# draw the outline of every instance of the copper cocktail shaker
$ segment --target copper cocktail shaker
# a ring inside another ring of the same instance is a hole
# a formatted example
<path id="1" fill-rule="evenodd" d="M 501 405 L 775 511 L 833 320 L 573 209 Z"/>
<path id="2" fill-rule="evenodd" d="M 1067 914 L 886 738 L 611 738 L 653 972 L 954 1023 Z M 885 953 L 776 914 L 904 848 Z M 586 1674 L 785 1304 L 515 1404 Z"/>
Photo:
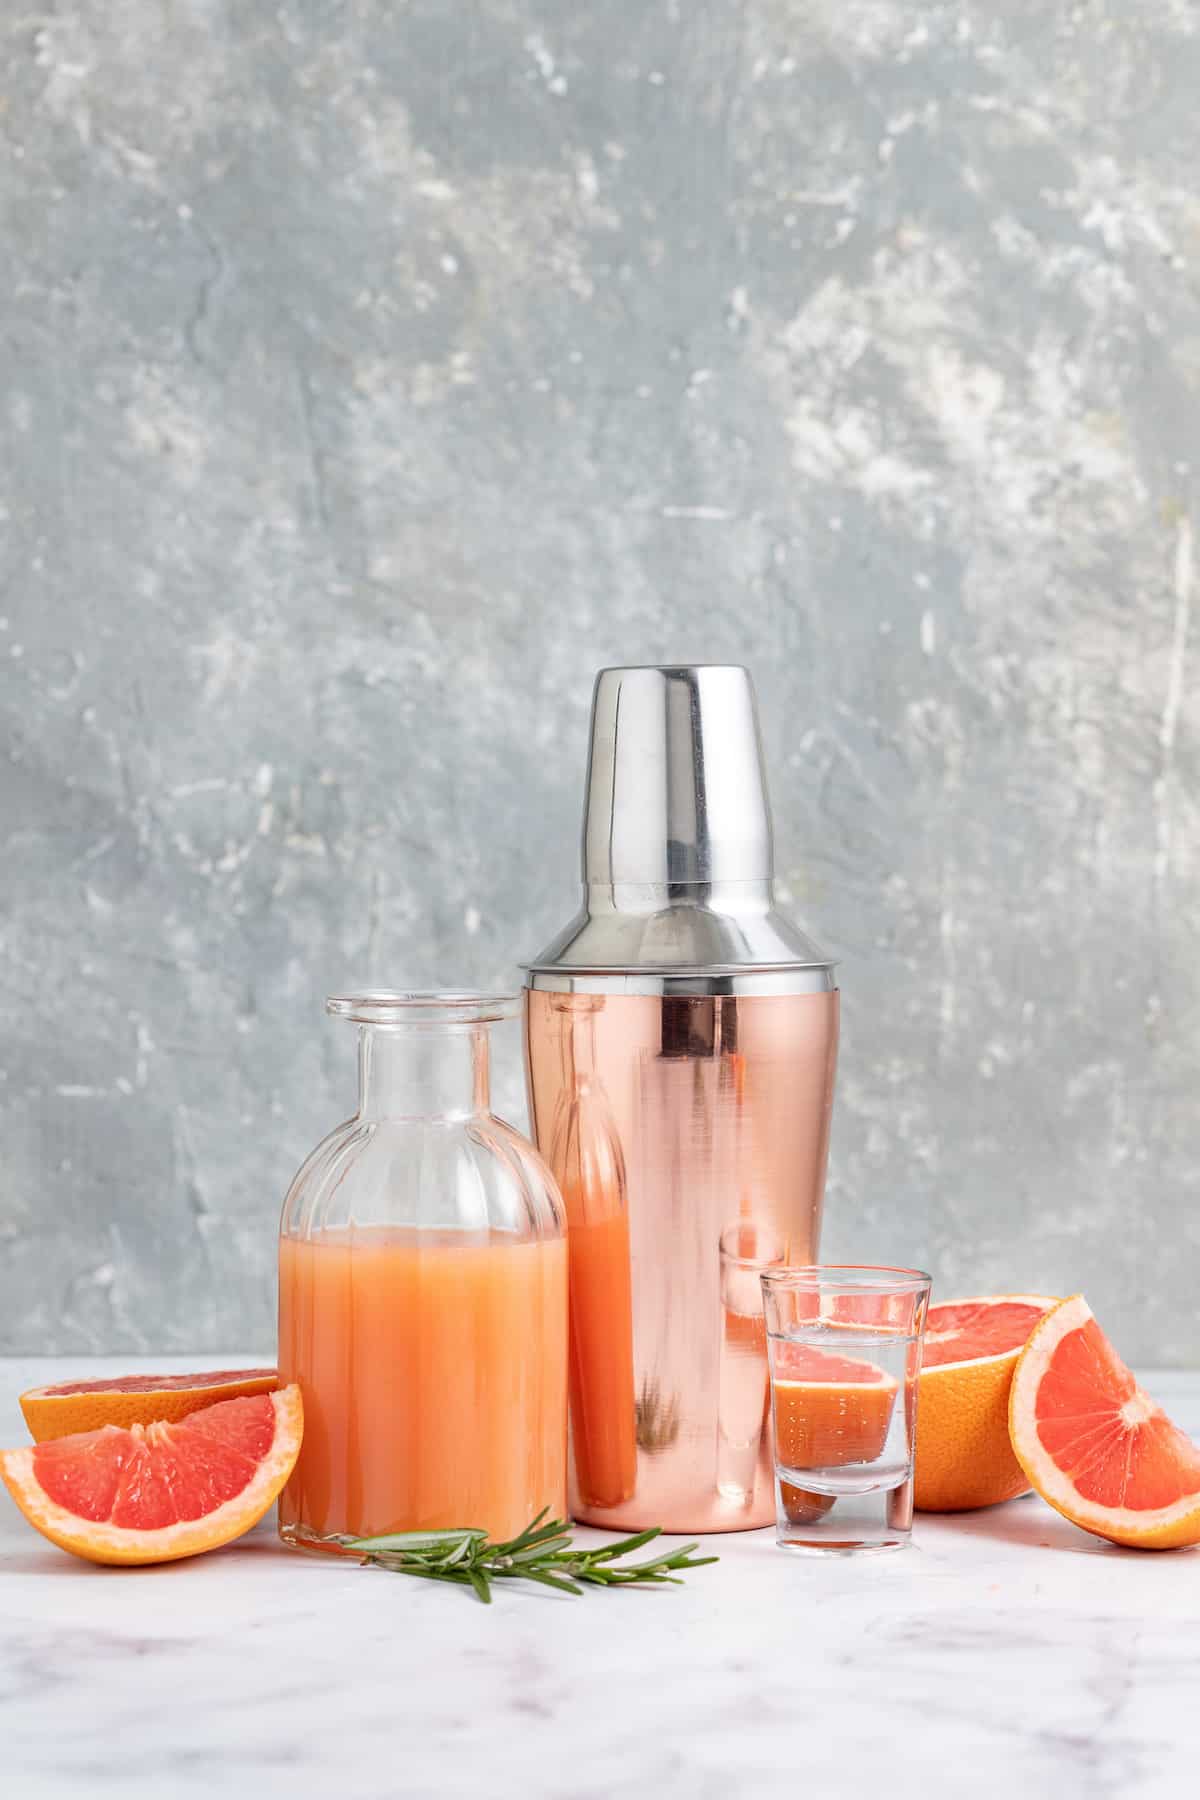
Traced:
<path id="1" fill-rule="evenodd" d="M 775 907 L 771 824 L 752 683 L 740 666 L 605 668 L 595 682 L 583 834 L 584 909 L 528 968 L 526 1042 L 531 1119 L 539 1148 L 556 1175 L 567 1206 L 571 1302 L 571 1509 L 578 1520 L 625 1529 L 660 1524 L 670 1532 L 715 1531 L 767 1525 L 774 1517 L 766 1406 L 767 1382 L 758 1264 L 817 1260 L 838 1032 L 838 999 L 833 964 Z"/>

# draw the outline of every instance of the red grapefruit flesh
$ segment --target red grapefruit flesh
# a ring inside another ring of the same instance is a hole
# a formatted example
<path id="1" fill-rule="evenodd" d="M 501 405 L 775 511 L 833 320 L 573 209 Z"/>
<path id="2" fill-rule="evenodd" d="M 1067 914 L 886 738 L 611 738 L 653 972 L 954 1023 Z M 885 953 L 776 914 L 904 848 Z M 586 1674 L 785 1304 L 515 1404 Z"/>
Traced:
<path id="1" fill-rule="evenodd" d="M 774 1345 L 774 1412 L 777 1462 L 792 1471 L 873 1461 L 880 1453 L 886 1440 L 897 1390 L 897 1381 L 876 1365 L 793 1341 Z M 782 1501 L 791 1524 L 812 1524 L 831 1510 L 835 1498 L 781 1480 Z"/>
<path id="2" fill-rule="evenodd" d="M 261 1519 L 286 1483 L 300 1450 L 304 1415 L 298 1386 L 221 1402 L 176 1421 L 100 1429 L 0 1453 L 0 1474 L 26 1519 L 50 1541 L 90 1561 L 117 1564 L 143 1564 L 174 1560 L 212 1549 L 243 1534 Z"/>
<path id="3" fill-rule="evenodd" d="M 1084 1529 L 1118 1544 L 1157 1550 L 1200 1544 L 1200 1448 L 1189 1439 L 1139 1385 L 1096 1322 L 1083 1296 L 1063 1300 L 1035 1329 L 1021 1355 L 1012 1383 L 1009 1418 L 1012 1446 L 1030 1483 L 1053 1508 Z"/>

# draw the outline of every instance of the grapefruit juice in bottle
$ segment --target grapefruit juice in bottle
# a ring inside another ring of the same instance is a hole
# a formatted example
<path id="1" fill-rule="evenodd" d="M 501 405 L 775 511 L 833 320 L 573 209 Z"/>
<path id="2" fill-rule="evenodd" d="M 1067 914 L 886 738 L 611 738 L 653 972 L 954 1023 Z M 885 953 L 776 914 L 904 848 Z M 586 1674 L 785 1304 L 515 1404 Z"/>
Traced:
<path id="1" fill-rule="evenodd" d="M 487 1026 L 516 1006 L 508 997 L 374 994 L 330 1001 L 329 1008 L 360 1027 L 360 1105 L 357 1114 L 318 1146 L 296 1177 L 284 1207 L 279 1256 L 279 1363 L 282 1379 L 301 1384 L 306 1429 L 297 1467 L 280 1500 L 280 1534 L 291 1546 L 336 1550 L 339 1538 L 474 1525 L 502 1539 L 519 1533 L 544 1508 L 561 1517 L 565 1511 L 567 1352 L 567 1263 L 561 1206 L 551 1177 L 530 1145 L 488 1109 Z"/>
<path id="2" fill-rule="evenodd" d="M 500 1539 L 516 1535 L 545 1506 L 562 1515 L 566 1350 L 565 1245 L 562 1239 L 520 1240 L 498 1233 L 461 1243 L 456 1233 L 371 1227 L 308 1241 L 284 1239 L 280 1247 L 280 1365 L 306 1398 L 305 1436 L 300 1461 L 284 1498 L 281 1516 L 317 1534 L 371 1535 L 391 1530 L 478 1525 Z"/>

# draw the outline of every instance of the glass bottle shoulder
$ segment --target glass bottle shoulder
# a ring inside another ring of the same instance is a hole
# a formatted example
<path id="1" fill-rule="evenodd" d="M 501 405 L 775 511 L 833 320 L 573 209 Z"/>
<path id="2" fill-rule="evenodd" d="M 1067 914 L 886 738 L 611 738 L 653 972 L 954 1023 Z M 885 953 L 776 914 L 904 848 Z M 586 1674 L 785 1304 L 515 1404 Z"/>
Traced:
<path id="1" fill-rule="evenodd" d="M 562 1207 L 553 1178 L 530 1142 L 490 1112 L 457 1119 L 352 1118 L 337 1127 L 311 1153 L 294 1178 L 283 1206 L 281 1236 L 304 1239 L 363 1230 L 466 1232 L 475 1237 L 500 1233 L 517 1241 L 557 1238 L 564 1230 Z"/>

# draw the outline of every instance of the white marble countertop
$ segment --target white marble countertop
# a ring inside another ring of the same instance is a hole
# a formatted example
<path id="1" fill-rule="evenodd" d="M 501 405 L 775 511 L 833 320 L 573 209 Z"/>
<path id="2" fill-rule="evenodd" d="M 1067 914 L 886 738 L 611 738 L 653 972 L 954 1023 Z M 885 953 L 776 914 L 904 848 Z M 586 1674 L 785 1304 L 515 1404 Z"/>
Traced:
<path id="1" fill-rule="evenodd" d="M 768 1532 L 708 1540 L 723 1559 L 670 1593 L 593 1593 L 577 1599 L 508 1588 L 488 1610 L 464 1592 L 300 1558 L 279 1548 L 268 1523 L 233 1547 L 189 1562 L 130 1572 L 91 1568 L 42 1542 L 0 1492 L 0 1789 L 13 1800 L 169 1799 L 217 1794 L 243 1800 L 390 1800 L 393 1796 L 587 1800 L 720 1800 L 874 1795 L 927 1800 L 930 1792 L 1060 1800 L 1195 1794 L 1200 1743 L 1200 1552 L 1153 1554 L 1116 1550 L 1076 1530 L 1033 1498 L 954 1520 L 918 1516 L 912 1549 L 892 1556 L 818 1562 L 778 1553 Z M 0 1443 L 26 1441 L 15 1399 L 24 1387 L 76 1374 L 80 1364 L 0 1360 Z M 1200 1435 L 1200 1375 L 1146 1376 L 1146 1383 L 1186 1428 Z M 163 1366 L 123 1359 L 86 1365 L 99 1375 Z M 230 1366 L 256 1358 L 183 1359 L 183 1366 Z"/>

